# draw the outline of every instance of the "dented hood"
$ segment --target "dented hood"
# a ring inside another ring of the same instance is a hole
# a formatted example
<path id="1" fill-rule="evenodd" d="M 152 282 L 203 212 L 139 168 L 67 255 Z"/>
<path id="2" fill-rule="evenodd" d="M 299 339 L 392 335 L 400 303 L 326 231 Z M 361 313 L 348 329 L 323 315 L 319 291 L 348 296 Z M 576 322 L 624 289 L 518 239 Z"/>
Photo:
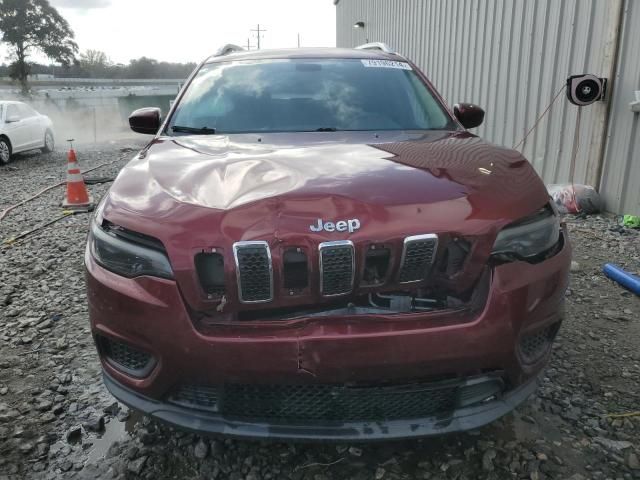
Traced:
<path id="1" fill-rule="evenodd" d="M 435 132 L 417 134 L 405 133 L 372 134 L 368 132 L 348 133 L 343 132 L 254 135 L 160 137 L 124 168 L 111 189 L 111 205 L 145 216 L 155 217 L 164 215 L 178 205 L 191 205 L 224 212 L 264 201 L 306 201 L 310 216 L 322 216 L 327 207 L 314 201 L 332 198 L 338 203 L 351 201 L 366 204 L 372 208 L 406 205 L 440 205 L 444 202 L 457 202 L 462 218 L 479 215 L 483 218 L 509 218 L 533 211 L 545 202 L 547 195 L 544 186 L 529 164 L 518 152 L 495 146 L 465 132 Z"/>
<path id="2" fill-rule="evenodd" d="M 104 218 L 114 223 L 160 240 L 166 248 L 176 279 L 187 302 L 197 311 L 211 309 L 214 301 L 203 297 L 194 268 L 194 254 L 214 249 L 225 257 L 230 282 L 235 274 L 230 263 L 232 247 L 236 241 L 267 241 L 276 265 L 280 264 L 281 247 L 297 246 L 314 255 L 320 242 L 348 239 L 358 246 L 374 241 L 394 246 L 395 251 L 400 251 L 399 242 L 407 236 L 429 233 L 436 234 L 445 241 L 451 235 L 474 238 L 474 258 L 466 263 L 465 275 L 456 281 L 458 291 L 468 290 L 482 272 L 497 233 L 502 226 L 537 210 L 547 202 L 548 196 L 543 184 L 527 161 L 517 152 L 490 145 L 467 133 L 433 132 L 426 134 L 320 133 L 305 134 L 163 137 L 155 140 L 123 169 L 111 188 L 103 209 Z M 328 300 L 315 294 L 312 298 L 301 296 L 290 301 L 318 303 Z M 336 229 L 316 229 L 320 221 L 335 223 Z M 354 228 L 338 230 L 340 222 Z M 229 302 L 239 305 L 232 291 Z M 250 304 L 241 308 L 260 308 Z"/>

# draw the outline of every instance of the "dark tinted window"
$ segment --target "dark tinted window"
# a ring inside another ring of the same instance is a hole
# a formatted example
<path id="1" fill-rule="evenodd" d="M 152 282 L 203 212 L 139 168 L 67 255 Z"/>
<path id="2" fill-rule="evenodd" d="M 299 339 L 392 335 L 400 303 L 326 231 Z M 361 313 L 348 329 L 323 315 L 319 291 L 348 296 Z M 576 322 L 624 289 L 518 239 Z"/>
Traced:
<path id="1" fill-rule="evenodd" d="M 453 128 L 448 117 L 432 94 L 406 62 L 380 62 L 356 59 L 297 59 L 229 62 L 207 64 L 198 72 L 172 118 L 171 125 L 198 128 L 215 128 L 218 133 L 298 131 L 315 131 L 319 129 L 354 130 L 415 130 Z"/>

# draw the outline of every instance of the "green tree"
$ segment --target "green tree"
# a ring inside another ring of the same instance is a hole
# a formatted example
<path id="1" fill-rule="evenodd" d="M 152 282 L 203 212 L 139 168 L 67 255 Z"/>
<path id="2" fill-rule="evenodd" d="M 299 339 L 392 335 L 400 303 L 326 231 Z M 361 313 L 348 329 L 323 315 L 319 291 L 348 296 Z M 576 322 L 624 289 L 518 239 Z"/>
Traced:
<path id="1" fill-rule="evenodd" d="M 131 59 L 128 68 L 127 76 L 130 78 L 155 78 L 158 68 L 158 64 L 157 60 L 149 58 L 143 56 L 138 59 Z"/>
<path id="2" fill-rule="evenodd" d="M 27 60 L 31 53 L 40 52 L 52 60 L 68 66 L 74 59 L 78 48 L 73 39 L 74 35 L 68 23 L 47 0 L 0 0 L 0 27 L 1 41 L 9 45 L 10 52 L 14 60 L 12 67 L 12 76 L 20 82 L 23 92 L 28 92 L 27 77 L 29 73 L 30 65 Z"/>

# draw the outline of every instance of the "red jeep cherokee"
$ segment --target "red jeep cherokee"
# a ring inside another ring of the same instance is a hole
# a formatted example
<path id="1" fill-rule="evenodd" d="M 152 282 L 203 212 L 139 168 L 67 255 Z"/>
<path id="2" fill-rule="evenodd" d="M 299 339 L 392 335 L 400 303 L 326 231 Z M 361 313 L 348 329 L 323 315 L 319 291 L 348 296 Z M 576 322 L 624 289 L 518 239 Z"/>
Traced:
<path id="1" fill-rule="evenodd" d="M 103 367 L 106 387 L 123 403 L 172 424 L 191 430 L 242 437 L 349 440 L 417 437 L 476 428 L 509 412 L 534 391 L 561 321 L 571 253 L 567 237 L 540 178 L 519 152 L 488 144 L 464 129 L 479 125 L 485 113 L 473 104 L 458 104 L 451 112 L 425 76 L 408 60 L 379 43 L 355 49 L 306 49 L 245 52 L 230 45 L 203 62 L 191 76 L 164 120 L 157 108 L 134 111 L 129 121 L 134 131 L 156 134 L 152 141 L 124 168 L 97 209 L 88 240 L 86 266 L 91 325 Z"/>

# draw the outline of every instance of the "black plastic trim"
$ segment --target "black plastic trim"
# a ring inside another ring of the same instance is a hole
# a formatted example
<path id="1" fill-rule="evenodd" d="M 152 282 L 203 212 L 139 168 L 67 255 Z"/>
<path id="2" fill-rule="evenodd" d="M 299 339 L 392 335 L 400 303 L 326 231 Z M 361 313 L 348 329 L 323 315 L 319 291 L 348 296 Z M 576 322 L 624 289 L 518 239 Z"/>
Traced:
<path id="1" fill-rule="evenodd" d="M 230 420 L 218 414 L 195 410 L 148 398 L 120 384 L 103 371 L 103 381 L 108 390 L 120 401 L 130 407 L 152 416 L 159 420 L 190 431 L 241 438 L 264 438 L 307 441 L 368 441 L 415 438 L 465 431 L 481 427 L 501 417 L 514 409 L 536 390 L 539 380 L 535 376 L 526 383 L 505 394 L 501 398 L 479 405 L 457 409 L 444 415 L 436 415 L 419 419 L 369 422 L 351 422 L 338 425 L 276 425 L 264 423 Z"/>

